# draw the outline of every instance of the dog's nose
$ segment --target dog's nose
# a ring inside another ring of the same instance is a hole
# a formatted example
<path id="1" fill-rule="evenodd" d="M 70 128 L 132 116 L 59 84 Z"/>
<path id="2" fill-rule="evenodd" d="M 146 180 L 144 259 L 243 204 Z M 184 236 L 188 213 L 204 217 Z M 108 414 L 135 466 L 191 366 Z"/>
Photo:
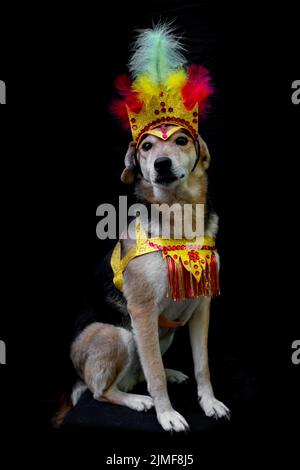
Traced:
<path id="1" fill-rule="evenodd" d="M 154 167 L 157 172 L 161 174 L 167 173 L 170 169 L 172 165 L 172 162 L 170 158 L 166 157 L 159 157 L 161 158 L 157 158 L 154 163 Z"/>

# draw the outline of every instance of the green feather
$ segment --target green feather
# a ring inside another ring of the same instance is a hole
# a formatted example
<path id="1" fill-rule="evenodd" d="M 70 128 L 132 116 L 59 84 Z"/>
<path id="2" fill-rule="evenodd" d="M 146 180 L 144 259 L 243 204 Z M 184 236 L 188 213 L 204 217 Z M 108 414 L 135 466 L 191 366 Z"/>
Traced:
<path id="1" fill-rule="evenodd" d="M 170 73 L 185 65 L 186 60 L 182 53 L 184 49 L 180 41 L 180 37 L 174 34 L 174 29 L 168 24 L 158 24 L 151 29 L 139 30 L 136 41 L 133 46 L 133 54 L 129 63 L 129 68 L 134 79 L 141 74 L 147 74 L 154 83 L 163 83 L 168 77 Z"/>

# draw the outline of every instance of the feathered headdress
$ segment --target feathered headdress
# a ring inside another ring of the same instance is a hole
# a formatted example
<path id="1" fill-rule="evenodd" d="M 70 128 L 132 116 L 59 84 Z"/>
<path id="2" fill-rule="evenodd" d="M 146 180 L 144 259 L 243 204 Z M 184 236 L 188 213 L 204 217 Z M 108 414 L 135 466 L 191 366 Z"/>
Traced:
<path id="1" fill-rule="evenodd" d="M 124 128 L 131 128 L 134 141 L 138 144 L 143 134 L 152 132 L 160 126 L 160 133 L 154 133 L 166 141 L 170 134 L 164 125 L 171 124 L 187 129 L 196 140 L 198 133 L 198 120 L 205 110 L 208 98 L 212 95 L 213 89 L 208 70 L 202 66 L 192 65 L 187 67 L 180 38 L 174 34 L 173 29 L 168 25 L 159 24 L 153 28 L 140 31 L 133 48 L 133 53 L 129 63 L 130 78 L 124 74 L 117 78 L 115 84 L 121 98 L 114 101 L 112 107 L 112 113 L 121 120 Z"/>

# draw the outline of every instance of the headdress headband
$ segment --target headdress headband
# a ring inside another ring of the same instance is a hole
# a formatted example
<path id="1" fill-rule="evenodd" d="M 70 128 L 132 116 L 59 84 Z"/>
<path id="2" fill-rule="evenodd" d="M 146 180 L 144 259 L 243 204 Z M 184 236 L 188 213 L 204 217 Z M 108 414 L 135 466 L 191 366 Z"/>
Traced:
<path id="1" fill-rule="evenodd" d="M 158 25 L 153 28 L 140 31 L 133 48 L 133 53 L 129 63 L 131 78 L 126 75 L 122 75 L 117 78 L 115 84 L 121 98 L 114 101 L 112 111 L 121 121 L 125 128 L 131 128 L 133 139 L 137 144 L 143 135 L 160 126 L 159 137 L 165 140 L 169 137 L 168 132 L 164 132 L 164 125 L 171 124 L 187 129 L 194 139 L 197 139 L 199 117 L 203 116 L 207 103 L 208 98 L 212 95 L 213 91 L 208 70 L 201 66 L 195 65 L 186 66 L 186 60 L 182 53 L 183 48 L 179 38 L 168 25 Z"/>

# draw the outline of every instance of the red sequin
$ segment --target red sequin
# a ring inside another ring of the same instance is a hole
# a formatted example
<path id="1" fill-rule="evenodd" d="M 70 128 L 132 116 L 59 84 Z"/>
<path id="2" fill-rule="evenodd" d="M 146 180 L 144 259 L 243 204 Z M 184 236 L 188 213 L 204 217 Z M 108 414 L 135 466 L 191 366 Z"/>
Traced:
<path id="1" fill-rule="evenodd" d="M 196 251 L 192 250 L 188 252 L 189 259 L 195 262 L 199 260 L 199 255 Z"/>

